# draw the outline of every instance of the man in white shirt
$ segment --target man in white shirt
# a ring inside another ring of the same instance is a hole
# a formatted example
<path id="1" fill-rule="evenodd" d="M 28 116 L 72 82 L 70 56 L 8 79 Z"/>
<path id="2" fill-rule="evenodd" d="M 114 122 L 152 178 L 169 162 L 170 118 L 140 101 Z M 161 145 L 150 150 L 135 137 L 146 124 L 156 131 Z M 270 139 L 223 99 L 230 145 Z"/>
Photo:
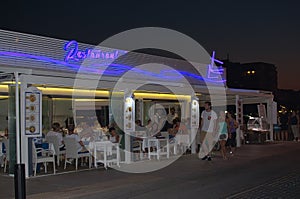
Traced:
<path id="1" fill-rule="evenodd" d="M 59 147 L 60 151 L 65 150 L 65 147 L 62 134 L 60 127 L 60 124 L 58 122 L 54 122 L 52 125 L 52 130 L 50 130 L 47 134 L 47 136 L 56 136 L 59 142 Z"/>
<path id="2" fill-rule="evenodd" d="M 201 123 L 200 142 L 201 146 L 199 154 L 199 158 L 202 158 L 202 160 L 206 160 L 211 161 L 211 157 L 209 154 L 212 148 L 213 148 L 213 144 L 214 138 L 213 138 L 216 127 L 217 114 L 211 108 L 211 102 L 205 102 L 204 108 L 206 109 L 201 113 Z"/>
<path id="3" fill-rule="evenodd" d="M 70 137 L 75 139 L 77 147 L 77 151 L 78 153 L 81 152 L 85 152 L 87 151 L 83 143 L 77 133 L 76 135 L 74 132 L 74 127 L 73 125 L 69 125 L 68 130 L 68 135 L 65 137 Z"/>
<path id="4" fill-rule="evenodd" d="M 69 125 L 68 128 L 68 135 L 65 136 L 69 138 L 74 138 L 76 142 L 76 146 L 78 154 L 79 153 L 87 153 L 89 152 L 85 147 L 78 134 L 75 134 L 75 129 L 74 125 Z M 82 165 L 86 164 L 87 160 L 87 158 L 83 159 L 83 157 L 81 157 L 81 163 Z M 67 160 L 67 163 L 71 163 L 73 162 L 69 160 L 68 162 Z"/>

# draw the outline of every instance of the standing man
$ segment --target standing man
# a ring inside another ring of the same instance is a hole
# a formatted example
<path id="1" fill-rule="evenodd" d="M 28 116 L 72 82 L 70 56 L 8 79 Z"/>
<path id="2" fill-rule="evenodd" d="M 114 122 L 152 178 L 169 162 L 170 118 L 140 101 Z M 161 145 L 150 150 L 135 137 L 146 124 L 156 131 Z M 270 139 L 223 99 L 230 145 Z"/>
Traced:
<path id="1" fill-rule="evenodd" d="M 199 158 L 203 159 L 201 160 L 206 160 L 211 161 L 211 156 L 209 155 L 215 143 L 214 142 L 215 139 L 214 139 L 216 127 L 217 114 L 213 111 L 211 106 L 211 102 L 205 102 L 204 108 L 206 109 L 201 113 L 201 122 L 200 129 L 201 127 L 200 138 L 200 145 Z"/>
<path id="2" fill-rule="evenodd" d="M 178 114 L 175 112 L 175 108 L 173 107 L 171 107 L 169 114 L 167 116 L 167 129 L 172 128 L 173 128 L 173 120 L 177 118 L 178 118 Z"/>
<path id="3" fill-rule="evenodd" d="M 288 141 L 288 120 L 289 120 L 287 111 L 285 109 L 283 113 L 280 117 L 280 124 L 281 130 L 280 135 L 281 133 L 281 140 L 284 141 Z"/>
<path id="4" fill-rule="evenodd" d="M 291 120 L 290 118 L 292 133 L 293 133 L 294 141 L 298 141 L 296 142 L 300 141 L 298 140 L 299 134 L 299 127 L 300 121 L 299 116 L 300 115 L 296 114 L 296 111 L 292 111 Z"/>

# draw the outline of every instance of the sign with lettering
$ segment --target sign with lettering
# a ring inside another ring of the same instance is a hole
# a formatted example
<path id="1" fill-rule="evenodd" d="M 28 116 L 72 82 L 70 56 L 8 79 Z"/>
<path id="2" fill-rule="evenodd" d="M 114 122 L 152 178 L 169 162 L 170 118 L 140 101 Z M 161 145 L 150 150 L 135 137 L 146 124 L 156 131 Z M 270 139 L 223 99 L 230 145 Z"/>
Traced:
<path id="1" fill-rule="evenodd" d="M 77 41 L 73 40 L 68 42 L 67 42 L 64 47 L 64 49 L 66 52 L 65 58 L 64 60 L 65 62 L 76 61 L 82 61 L 85 59 L 93 59 L 110 60 L 114 60 L 118 58 L 123 53 L 119 51 L 121 50 L 116 50 L 106 51 L 95 48 L 90 48 L 82 49 L 84 50 L 79 49 Z"/>

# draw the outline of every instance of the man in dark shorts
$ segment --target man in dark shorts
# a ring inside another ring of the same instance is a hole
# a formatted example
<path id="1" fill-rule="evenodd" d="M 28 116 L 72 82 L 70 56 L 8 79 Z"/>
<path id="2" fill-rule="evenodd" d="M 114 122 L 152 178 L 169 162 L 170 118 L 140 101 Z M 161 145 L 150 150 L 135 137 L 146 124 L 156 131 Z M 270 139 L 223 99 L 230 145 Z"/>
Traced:
<path id="1" fill-rule="evenodd" d="M 233 148 L 235 152 L 236 146 L 236 129 L 238 128 L 238 124 L 236 120 L 232 117 L 232 113 L 228 112 L 227 114 L 226 123 L 227 121 L 228 131 L 229 131 L 228 134 L 228 138 L 226 143 L 227 144 L 225 145 L 230 147 L 230 154 L 233 155 Z"/>
<path id="2" fill-rule="evenodd" d="M 281 126 L 280 124 L 281 130 L 281 140 L 284 141 L 288 141 L 288 113 L 285 111 L 280 117 L 280 122 Z"/>

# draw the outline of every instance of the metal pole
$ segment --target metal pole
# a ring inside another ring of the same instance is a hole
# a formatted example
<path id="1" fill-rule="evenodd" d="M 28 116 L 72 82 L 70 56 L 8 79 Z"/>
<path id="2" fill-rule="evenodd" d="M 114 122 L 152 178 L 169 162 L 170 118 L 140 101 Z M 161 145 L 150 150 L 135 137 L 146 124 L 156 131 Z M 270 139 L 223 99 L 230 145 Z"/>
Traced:
<path id="1" fill-rule="evenodd" d="M 20 140 L 20 121 L 19 104 L 19 76 L 18 72 L 15 72 L 15 85 L 16 89 L 15 93 L 16 115 L 16 152 L 17 164 L 20 164 L 21 162 L 20 147 L 21 149 Z"/>
<path id="2" fill-rule="evenodd" d="M 16 102 L 15 100 L 16 108 L 16 149 L 17 163 L 15 166 L 14 174 L 15 192 L 15 198 L 18 199 L 25 199 L 26 197 L 25 178 L 25 165 L 21 163 L 21 149 L 20 130 L 20 112 L 19 89 L 19 74 L 18 72 L 14 72 L 15 78 L 15 88 L 16 86 L 15 96 Z"/>

